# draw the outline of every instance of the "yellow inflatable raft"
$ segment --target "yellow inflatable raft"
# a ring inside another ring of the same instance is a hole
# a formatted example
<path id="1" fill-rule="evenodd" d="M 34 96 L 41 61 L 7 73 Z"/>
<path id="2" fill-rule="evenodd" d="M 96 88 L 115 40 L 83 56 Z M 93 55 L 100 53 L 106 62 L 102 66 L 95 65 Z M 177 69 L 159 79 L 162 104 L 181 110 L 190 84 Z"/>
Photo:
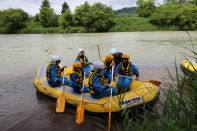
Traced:
<path id="1" fill-rule="evenodd" d="M 196 61 L 192 60 L 183 60 L 181 64 L 181 68 L 184 74 L 187 75 L 191 76 L 192 77 L 197 76 L 197 65 Z"/>
<path id="2" fill-rule="evenodd" d="M 136 81 L 134 80 L 131 85 L 130 87 L 130 91 L 120 95 L 114 96 L 112 98 L 112 112 L 116 112 L 126 108 L 129 108 L 140 105 L 150 102 L 154 100 L 158 97 L 159 91 L 159 89 L 160 88 L 148 81 Z M 46 78 L 46 66 L 42 66 L 44 67 L 37 69 L 36 75 L 34 81 L 35 87 L 42 93 L 52 97 L 56 98 L 60 95 L 61 91 L 61 87 L 59 87 L 53 88 L 48 85 Z M 83 98 L 84 108 L 86 110 L 92 112 L 109 112 L 109 105 L 110 97 L 106 97 L 99 99 L 95 99 L 92 97 L 90 93 L 85 93 Z M 64 89 L 63 95 L 64 95 L 66 99 L 66 103 L 76 106 L 79 104 L 80 100 L 80 94 L 73 93 L 71 87 L 65 86 Z M 67 77 L 69 77 L 69 72 L 71 72 L 73 68 L 68 68 L 65 70 L 66 76 Z M 87 85 L 87 83 L 88 79 L 85 80 L 85 85 Z M 112 84 L 116 85 L 117 81 L 117 80 Z"/>

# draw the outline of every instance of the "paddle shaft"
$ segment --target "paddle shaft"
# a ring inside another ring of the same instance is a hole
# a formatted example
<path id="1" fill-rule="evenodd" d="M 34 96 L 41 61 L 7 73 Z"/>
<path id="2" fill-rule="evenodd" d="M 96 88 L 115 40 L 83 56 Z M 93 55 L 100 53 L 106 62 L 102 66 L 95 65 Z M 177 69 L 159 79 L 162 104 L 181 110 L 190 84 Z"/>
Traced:
<path id="1" fill-rule="evenodd" d="M 112 89 L 111 87 L 110 98 L 110 107 L 109 112 L 108 125 L 108 131 L 110 131 L 111 127 L 111 111 L 112 97 Z M 112 74 L 111 79 L 111 83 L 113 83 L 113 76 L 114 66 L 112 66 L 112 72 L 111 70 Z"/>
<path id="2" fill-rule="evenodd" d="M 62 94 L 64 90 L 64 72 L 63 70 L 63 75 L 62 88 Z"/>
<path id="3" fill-rule="evenodd" d="M 101 60 L 100 49 L 99 50 L 99 45 L 97 45 L 97 47 L 99 55 L 100 60 Z"/>
<path id="4" fill-rule="evenodd" d="M 84 70 L 84 74 L 83 81 L 82 90 L 81 99 L 81 103 L 82 101 L 84 92 L 84 88 L 85 82 L 84 83 L 85 78 L 85 74 L 86 70 Z"/>
<path id="5" fill-rule="evenodd" d="M 83 105 L 83 97 L 84 89 L 85 81 L 84 83 L 85 77 L 85 71 L 87 70 L 84 70 L 84 75 L 82 89 L 81 97 L 80 102 L 77 108 L 76 115 L 76 119 L 75 120 L 77 124 L 79 124 L 83 123 L 84 119 L 84 109 L 82 103 Z"/>

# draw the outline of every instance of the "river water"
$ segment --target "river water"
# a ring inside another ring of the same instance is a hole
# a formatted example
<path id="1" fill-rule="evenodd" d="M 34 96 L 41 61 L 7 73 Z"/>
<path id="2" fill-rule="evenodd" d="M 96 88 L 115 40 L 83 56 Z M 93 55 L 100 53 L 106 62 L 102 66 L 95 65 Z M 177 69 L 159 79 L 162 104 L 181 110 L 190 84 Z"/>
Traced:
<path id="1" fill-rule="evenodd" d="M 104 33 L 72 34 L 53 34 L 7 35 L 0 35 L 0 61 L 1 59 L 0 68 L 0 131 L 9 130 L 29 130 L 27 131 L 35 130 L 39 131 L 44 130 L 93 130 L 91 129 L 100 130 L 104 130 L 107 126 L 107 118 L 105 119 L 94 116 L 85 115 L 85 123 L 79 126 L 75 124 L 75 114 L 76 108 L 66 104 L 65 112 L 62 114 L 55 113 L 55 109 L 56 101 L 45 96 L 39 94 L 34 87 L 33 80 L 36 68 L 48 63 L 50 59 L 49 55 L 44 52 L 46 50 L 51 50 L 52 53 L 60 55 L 62 59 L 62 65 L 71 66 L 77 54 L 77 48 L 84 48 L 90 61 L 98 60 L 99 58 L 96 44 L 100 46 L 101 57 L 107 55 L 111 47 L 114 48 L 121 52 L 130 54 L 132 57 L 132 62 L 136 64 L 140 71 L 140 79 L 152 79 L 162 81 L 162 88 L 166 88 L 167 83 L 170 81 L 169 74 L 167 73 L 166 66 L 173 75 L 175 71 L 174 65 L 176 60 L 178 67 L 184 58 L 183 53 L 191 54 L 185 47 L 192 49 L 191 42 L 186 32 L 132 32 L 130 33 Z M 197 32 L 189 32 L 192 39 L 194 49 L 197 49 Z"/>

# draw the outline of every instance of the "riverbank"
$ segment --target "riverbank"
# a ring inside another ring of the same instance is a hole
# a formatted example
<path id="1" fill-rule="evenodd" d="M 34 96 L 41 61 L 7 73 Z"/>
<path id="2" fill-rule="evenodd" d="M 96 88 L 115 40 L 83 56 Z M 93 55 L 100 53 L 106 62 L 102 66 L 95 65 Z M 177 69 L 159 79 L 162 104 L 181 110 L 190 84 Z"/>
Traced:
<path id="1" fill-rule="evenodd" d="M 122 17 L 118 17 L 114 18 L 115 26 L 114 26 L 108 31 L 111 32 L 126 32 L 145 31 L 180 31 L 180 29 L 179 28 L 174 26 L 170 26 L 166 28 L 160 28 L 153 25 L 149 22 L 150 20 L 149 18 L 145 18 L 136 16 L 126 16 Z M 58 34 L 71 33 L 87 33 L 87 31 L 85 28 L 81 27 L 69 27 L 65 29 L 61 27 L 47 27 L 49 28 L 44 27 L 33 21 L 29 21 L 28 23 L 27 21 L 26 27 L 19 30 L 20 31 L 15 32 L 15 34 L 55 34 L 60 33 Z M 0 34 L 4 34 L 6 32 L 2 29 L 0 29 Z"/>

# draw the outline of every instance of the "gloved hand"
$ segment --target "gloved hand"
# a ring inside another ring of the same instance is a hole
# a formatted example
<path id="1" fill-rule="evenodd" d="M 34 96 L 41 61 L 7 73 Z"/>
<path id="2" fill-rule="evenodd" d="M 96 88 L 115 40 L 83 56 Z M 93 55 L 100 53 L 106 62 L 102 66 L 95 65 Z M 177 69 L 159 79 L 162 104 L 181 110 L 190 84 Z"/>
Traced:
<path id="1" fill-rule="evenodd" d="M 111 83 L 110 82 L 109 87 L 112 87 L 114 85 Z"/>
<path id="2" fill-rule="evenodd" d="M 136 77 L 135 80 L 139 80 L 139 77 Z"/>

